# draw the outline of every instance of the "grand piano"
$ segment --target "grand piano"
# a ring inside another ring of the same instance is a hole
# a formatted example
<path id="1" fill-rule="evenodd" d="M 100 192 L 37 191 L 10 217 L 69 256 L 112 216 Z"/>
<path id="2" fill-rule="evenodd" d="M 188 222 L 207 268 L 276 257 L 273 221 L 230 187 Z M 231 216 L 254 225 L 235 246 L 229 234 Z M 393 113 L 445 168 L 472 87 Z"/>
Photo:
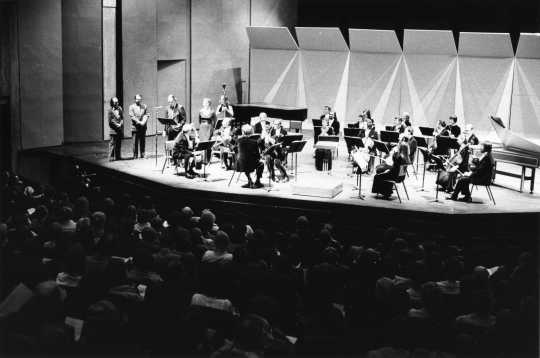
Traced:
<path id="1" fill-rule="evenodd" d="M 511 164 L 521 166 L 521 175 L 496 169 L 495 173 L 512 177 L 520 178 L 520 192 L 522 192 L 525 181 L 530 181 L 530 193 L 534 192 L 535 171 L 540 165 L 540 146 L 514 133 L 505 127 L 502 121 L 499 117 L 495 117 L 491 116 L 491 123 L 502 143 L 502 147 L 492 149 L 492 154 L 496 162 L 502 162 Z M 526 175 L 529 168 L 530 174 Z"/>
<path id="2" fill-rule="evenodd" d="M 307 117 L 307 108 L 303 108 L 279 105 L 260 103 L 253 103 L 251 104 L 239 104 L 233 105 L 236 120 L 242 124 L 250 123 L 252 117 L 257 117 L 261 112 L 265 112 L 269 118 L 279 118 L 290 122 L 290 129 L 301 129 L 301 124 Z"/>

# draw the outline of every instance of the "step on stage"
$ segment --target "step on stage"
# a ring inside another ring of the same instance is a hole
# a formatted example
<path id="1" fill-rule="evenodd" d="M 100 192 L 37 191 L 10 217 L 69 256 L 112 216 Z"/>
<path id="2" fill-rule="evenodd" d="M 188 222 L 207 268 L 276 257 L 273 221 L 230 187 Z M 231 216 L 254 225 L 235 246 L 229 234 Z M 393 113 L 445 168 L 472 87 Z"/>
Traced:
<path id="1" fill-rule="evenodd" d="M 228 186 L 233 171 L 225 171 L 216 157 L 206 169 L 207 178 L 187 179 L 180 168 L 178 175 L 171 166 L 162 173 L 164 157 L 162 138 L 158 137 L 158 153 L 156 162 L 154 137 L 148 137 L 146 159 L 131 159 L 131 139 L 123 141 L 123 156 L 125 160 L 108 162 L 108 142 L 73 144 L 22 152 L 23 171 L 35 172 L 37 167 L 42 168 L 39 175 L 48 170 L 46 181 L 57 172 L 58 163 L 70 163 L 74 159 L 83 164 L 89 171 L 115 181 L 138 185 L 154 195 L 162 196 L 179 205 L 205 206 L 214 207 L 219 206 L 238 211 L 238 215 L 248 215 L 263 208 L 271 216 L 273 210 L 280 211 L 278 216 L 307 213 L 322 220 L 327 219 L 345 225 L 377 225 L 381 227 L 392 225 L 405 227 L 422 226 L 426 231 L 446 233 L 475 232 L 482 234 L 490 233 L 511 236 L 521 233 L 529 237 L 537 237 L 539 232 L 540 204 L 540 193 L 519 193 L 519 179 L 498 175 L 492 188 L 497 205 L 492 204 L 484 187 L 479 187 L 473 191 L 473 203 L 468 203 L 445 200 L 447 193 L 439 192 L 438 201 L 435 201 L 435 173 L 426 171 L 424 186 L 422 191 L 422 163 L 416 177 L 411 169 L 405 181 L 409 199 L 405 195 L 402 185 L 398 185 L 403 203 L 399 202 L 395 193 L 390 200 L 378 199 L 371 191 L 373 175 L 362 175 L 361 192 L 365 197 L 365 201 L 358 198 L 357 177 L 353 176 L 351 163 L 347 159 L 347 151 L 344 143 L 340 142 L 339 157 L 333 161 L 333 167 L 330 173 L 320 172 L 315 169 L 313 141 L 309 140 L 302 153 L 298 154 L 297 176 L 290 174 L 291 181 L 287 183 L 272 183 L 270 187 L 266 167 L 262 180 L 266 187 L 259 189 L 245 189 L 241 186 L 247 182 L 244 175 L 236 175 Z M 505 170 L 518 172 L 520 168 L 509 166 Z"/>

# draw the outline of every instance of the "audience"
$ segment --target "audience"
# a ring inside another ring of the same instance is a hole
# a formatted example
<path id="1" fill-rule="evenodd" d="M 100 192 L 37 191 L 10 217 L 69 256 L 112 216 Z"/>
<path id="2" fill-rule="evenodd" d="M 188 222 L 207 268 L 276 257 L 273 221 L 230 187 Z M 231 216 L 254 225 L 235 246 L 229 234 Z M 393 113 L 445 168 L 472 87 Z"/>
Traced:
<path id="1" fill-rule="evenodd" d="M 0 354 L 94 355 L 101 356 L 121 354 L 136 355 L 270 356 L 301 355 L 409 356 L 420 350 L 462 355 L 538 356 L 538 269 L 536 252 L 525 245 L 505 244 L 498 247 L 428 234 L 420 235 L 389 228 L 380 237 L 343 237 L 331 223 L 313 223 L 307 216 L 300 216 L 294 222 L 278 225 L 261 222 L 261 217 L 243 218 L 231 223 L 208 209 L 196 213 L 188 206 L 163 213 L 149 195 L 139 199 L 126 194 L 107 198 L 103 189 L 90 188 L 82 193 L 56 193 L 53 188 L 32 188 L 20 178 L 8 176 L 3 188 L 6 199 L 6 215 L 0 219 L 0 245 L 4 277 L 3 294 L 0 300 L 0 325 L 4 342 Z"/>

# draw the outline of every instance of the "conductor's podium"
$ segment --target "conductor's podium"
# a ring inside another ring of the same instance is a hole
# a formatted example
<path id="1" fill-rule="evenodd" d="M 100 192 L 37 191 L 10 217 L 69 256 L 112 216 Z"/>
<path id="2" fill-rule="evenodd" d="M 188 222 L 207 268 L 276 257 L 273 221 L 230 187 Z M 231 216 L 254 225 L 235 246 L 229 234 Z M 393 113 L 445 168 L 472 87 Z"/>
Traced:
<path id="1" fill-rule="evenodd" d="M 308 182 L 302 182 L 294 183 L 291 185 L 293 194 L 298 195 L 315 197 L 326 198 L 333 198 L 343 191 L 343 183 L 338 180 L 334 180 L 329 176 L 325 176 L 323 177 L 311 180 Z"/>

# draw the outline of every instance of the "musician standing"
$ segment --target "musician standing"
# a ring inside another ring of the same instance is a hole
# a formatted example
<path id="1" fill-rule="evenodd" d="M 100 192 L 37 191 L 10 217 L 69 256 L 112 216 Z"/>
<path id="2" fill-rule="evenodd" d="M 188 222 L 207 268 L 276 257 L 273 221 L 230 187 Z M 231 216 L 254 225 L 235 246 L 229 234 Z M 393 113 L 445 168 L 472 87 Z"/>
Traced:
<path id="1" fill-rule="evenodd" d="M 221 95 L 220 100 L 220 102 L 216 110 L 216 116 L 219 118 L 227 118 L 234 117 L 234 111 L 232 106 L 229 102 L 229 100 L 227 96 L 223 95 Z"/>
<path id="2" fill-rule="evenodd" d="M 167 125 L 165 128 L 165 132 L 167 136 L 167 140 L 173 140 L 177 137 L 186 121 L 186 111 L 182 105 L 178 104 L 177 99 L 174 95 L 170 94 L 167 99 L 168 105 L 166 113 L 166 117 L 173 120 L 177 124 L 173 125 Z"/>
<path id="3" fill-rule="evenodd" d="M 129 114 L 131 121 L 132 125 L 133 147 L 133 157 L 134 159 L 138 158 L 140 147 L 140 157 L 144 159 L 145 153 L 145 145 L 146 137 L 147 123 L 149 116 L 147 106 L 146 104 L 142 103 L 142 97 L 140 94 L 136 94 L 134 98 L 135 102 L 129 106 Z"/>
<path id="4" fill-rule="evenodd" d="M 261 134 L 263 130 L 263 126 L 265 125 L 268 120 L 267 114 L 265 112 L 261 112 L 259 115 L 257 123 L 254 124 L 253 128 L 253 132 L 256 134 Z"/>
<path id="5" fill-rule="evenodd" d="M 123 136 L 124 125 L 123 116 L 123 111 L 120 105 L 117 97 L 113 97 L 110 101 L 110 108 L 108 112 L 108 121 L 110 130 L 109 157 L 109 161 L 117 160 L 121 160 L 121 143 Z"/>

